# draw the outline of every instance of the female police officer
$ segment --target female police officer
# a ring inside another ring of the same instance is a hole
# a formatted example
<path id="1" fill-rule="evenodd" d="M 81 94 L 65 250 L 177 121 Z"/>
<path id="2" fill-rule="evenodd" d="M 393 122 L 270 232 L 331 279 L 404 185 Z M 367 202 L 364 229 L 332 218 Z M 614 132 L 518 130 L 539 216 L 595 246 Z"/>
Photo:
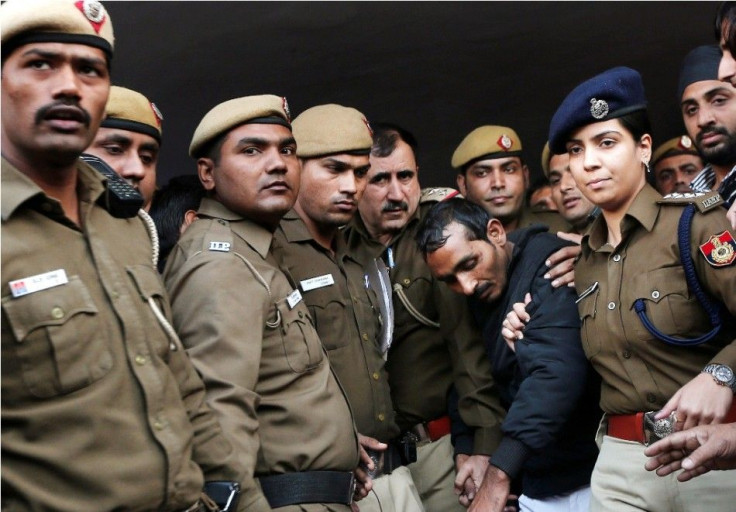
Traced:
<path id="1" fill-rule="evenodd" d="M 579 190 L 603 211 L 582 240 L 582 252 L 575 268 L 584 348 L 588 358 L 602 377 L 601 406 L 606 414 L 600 430 L 601 450 L 592 478 L 592 511 L 732 510 L 736 499 L 733 473 L 712 473 L 684 487 L 673 476 L 661 478 L 645 470 L 644 444 L 668 432 L 703 424 L 733 421 L 736 357 L 736 244 L 718 194 L 663 199 L 645 180 L 652 144 L 641 75 L 630 68 L 613 68 L 580 84 L 565 98 L 551 121 L 549 139 L 552 152 L 570 154 L 570 168 Z M 719 143 L 717 133 L 704 143 Z"/>

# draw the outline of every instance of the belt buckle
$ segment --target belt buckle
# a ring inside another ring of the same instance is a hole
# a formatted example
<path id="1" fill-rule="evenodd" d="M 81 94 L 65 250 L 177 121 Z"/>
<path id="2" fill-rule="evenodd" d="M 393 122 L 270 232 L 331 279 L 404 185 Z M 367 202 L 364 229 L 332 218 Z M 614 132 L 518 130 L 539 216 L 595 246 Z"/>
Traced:
<path id="1" fill-rule="evenodd" d="M 676 416 L 674 411 L 667 417 L 660 419 L 655 419 L 656 414 L 660 411 L 649 411 L 644 414 L 643 422 L 644 436 L 644 445 L 648 446 L 654 442 L 658 441 L 675 432 L 675 425 L 677 422 Z"/>

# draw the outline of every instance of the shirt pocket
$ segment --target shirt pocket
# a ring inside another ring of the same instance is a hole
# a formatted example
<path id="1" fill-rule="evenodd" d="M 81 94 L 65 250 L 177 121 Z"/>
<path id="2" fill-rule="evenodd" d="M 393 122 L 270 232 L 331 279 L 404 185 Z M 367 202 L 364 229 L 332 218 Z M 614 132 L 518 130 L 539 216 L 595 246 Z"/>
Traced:
<path id="1" fill-rule="evenodd" d="M 325 333 L 324 337 L 320 335 L 322 343 L 328 351 L 340 348 L 350 344 L 350 333 L 346 324 L 348 305 L 344 299 L 331 291 L 324 289 L 316 289 L 305 293 L 308 301 L 311 318 L 318 333 Z"/>
<path id="2" fill-rule="evenodd" d="M 709 318 L 695 296 L 690 293 L 682 266 L 660 268 L 649 271 L 635 280 L 631 289 L 631 293 L 626 302 L 635 316 L 636 320 L 636 334 L 645 339 L 653 337 L 646 329 L 633 308 L 637 299 L 642 299 L 645 307 L 645 311 L 647 316 L 656 329 L 666 335 L 687 338 L 692 338 L 703 334 L 711 328 Z"/>
<path id="3" fill-rule="evenodd" d="M 596 322 L 597 310 L 597 303 L 599 299 L 600 290 L 596 289 L 582 298 L 578 304 L 581 324 L 581 337 L 584 350 L 588 359 L 591 359 L 600 353 L 602 344 L 598 323 L 602 322 L 603 318 L 599 318 Z"/>
<path id="4" fill-rule="evenodd" d="M 277 314 L 277 325 L 275 326 L 280 332 L 283 350 L 287 365 L 294 373 L 304 373 L 317 367 L 323 362 L 323 348 L 320 340 L 312 325 L 309 313 L 303 301 L 291 308 L 289 307 L 286 297 L 275 303 Z"/>
<path id="5" fill-rule="evenodd" d="M 78 276 L 71 276 L 67 284 L 36 292 L 16 298 L 4 297 L 2 307 L 15 339 L 13 349 L 25 386 L 32 395 L 41 398 L 47 398 L 72 392 L 88 386 L 104 377 L 112 368 L 113 360 L 104 323 L 88 289 Z"/>
<path id="6" fill-rule="evenodd" d="M 149 302 L 152 301 L 168 321 L 171 317 L 169 304 L 159 275 L 153 267 L 142 265 L 126 266 L 126 271 L 133 283 L 134 288 L 137 292 L 142 303 L 139 310 L 143 312 L 142 319 L 145 334 L 149 343 L 150 349 L 160 357 L 166 360 L 170 352 L 169 337 L 156 317 Z"/>

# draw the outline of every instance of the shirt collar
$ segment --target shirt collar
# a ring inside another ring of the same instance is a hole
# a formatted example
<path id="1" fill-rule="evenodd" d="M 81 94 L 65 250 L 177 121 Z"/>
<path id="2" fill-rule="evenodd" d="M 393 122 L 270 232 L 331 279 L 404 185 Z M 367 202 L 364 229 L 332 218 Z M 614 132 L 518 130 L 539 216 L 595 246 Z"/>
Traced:
<path id="1" fill-rule="evenodd" d="M 1 203 L 0 208 L 2 220 L 6 221 L 13 215 L 15 211 L 28 201 L 45 199 L 59 202 L 47 196 L 41 188 L 27 176 L 16 168 L 2 156 L 1 165 Z M 77 164 L 77 178 L 79 186 L 79 196 L 81 201 L 95 202 L 104 191 L 104 178 L 87 164 L 80 160 Z"/>
<path id="2" fill-rule="evenodd" d="M 200 216 L 227 220 L 230 224 L 230 229 L 241 238 L 265 259 L 268 255 L 273 237 L 273 233 L 267 229 L 252 221 L 230 210 L 221 203 L 211 198 L 203 198 L 197 213 Z"/>
<path id="3" fill-rule="evenodd" d="M 649 184 L 645 184 L 630 206 L 622 221 L 622 237 L 638 224 L 648 231 L 652 230 L 656 221 L 660 207 L 657 202 L 661 199 L 661 195 L 653 188 Z M 607 243 L 608 235 L 607 225 L 604 216 L 601 214 L 594 220 L 588 233 L 583 237 L 582 244 L 583 252 L 596 251 Z"/>

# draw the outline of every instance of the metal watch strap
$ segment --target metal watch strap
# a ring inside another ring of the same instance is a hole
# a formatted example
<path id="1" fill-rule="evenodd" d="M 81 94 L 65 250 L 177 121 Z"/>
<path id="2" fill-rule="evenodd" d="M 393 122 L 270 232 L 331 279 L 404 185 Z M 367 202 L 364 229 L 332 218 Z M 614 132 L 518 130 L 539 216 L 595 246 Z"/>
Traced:
<path id="1" fill-rule="evenodd" d="M 702 373 L 707 373 L 711 375 L 716 383 L 722 386 L 730 388 L 733 393 L 736 394 L 736 375 L 733 370 L 733 369 L 726 365 L 716 363 L 712 363 L 705 366 Z M 718 370 L 723 367 L 727 368 L 731 372 L 731 376 L 730 380 L 726 381 L 720 380 L 716 375 Z"/>

